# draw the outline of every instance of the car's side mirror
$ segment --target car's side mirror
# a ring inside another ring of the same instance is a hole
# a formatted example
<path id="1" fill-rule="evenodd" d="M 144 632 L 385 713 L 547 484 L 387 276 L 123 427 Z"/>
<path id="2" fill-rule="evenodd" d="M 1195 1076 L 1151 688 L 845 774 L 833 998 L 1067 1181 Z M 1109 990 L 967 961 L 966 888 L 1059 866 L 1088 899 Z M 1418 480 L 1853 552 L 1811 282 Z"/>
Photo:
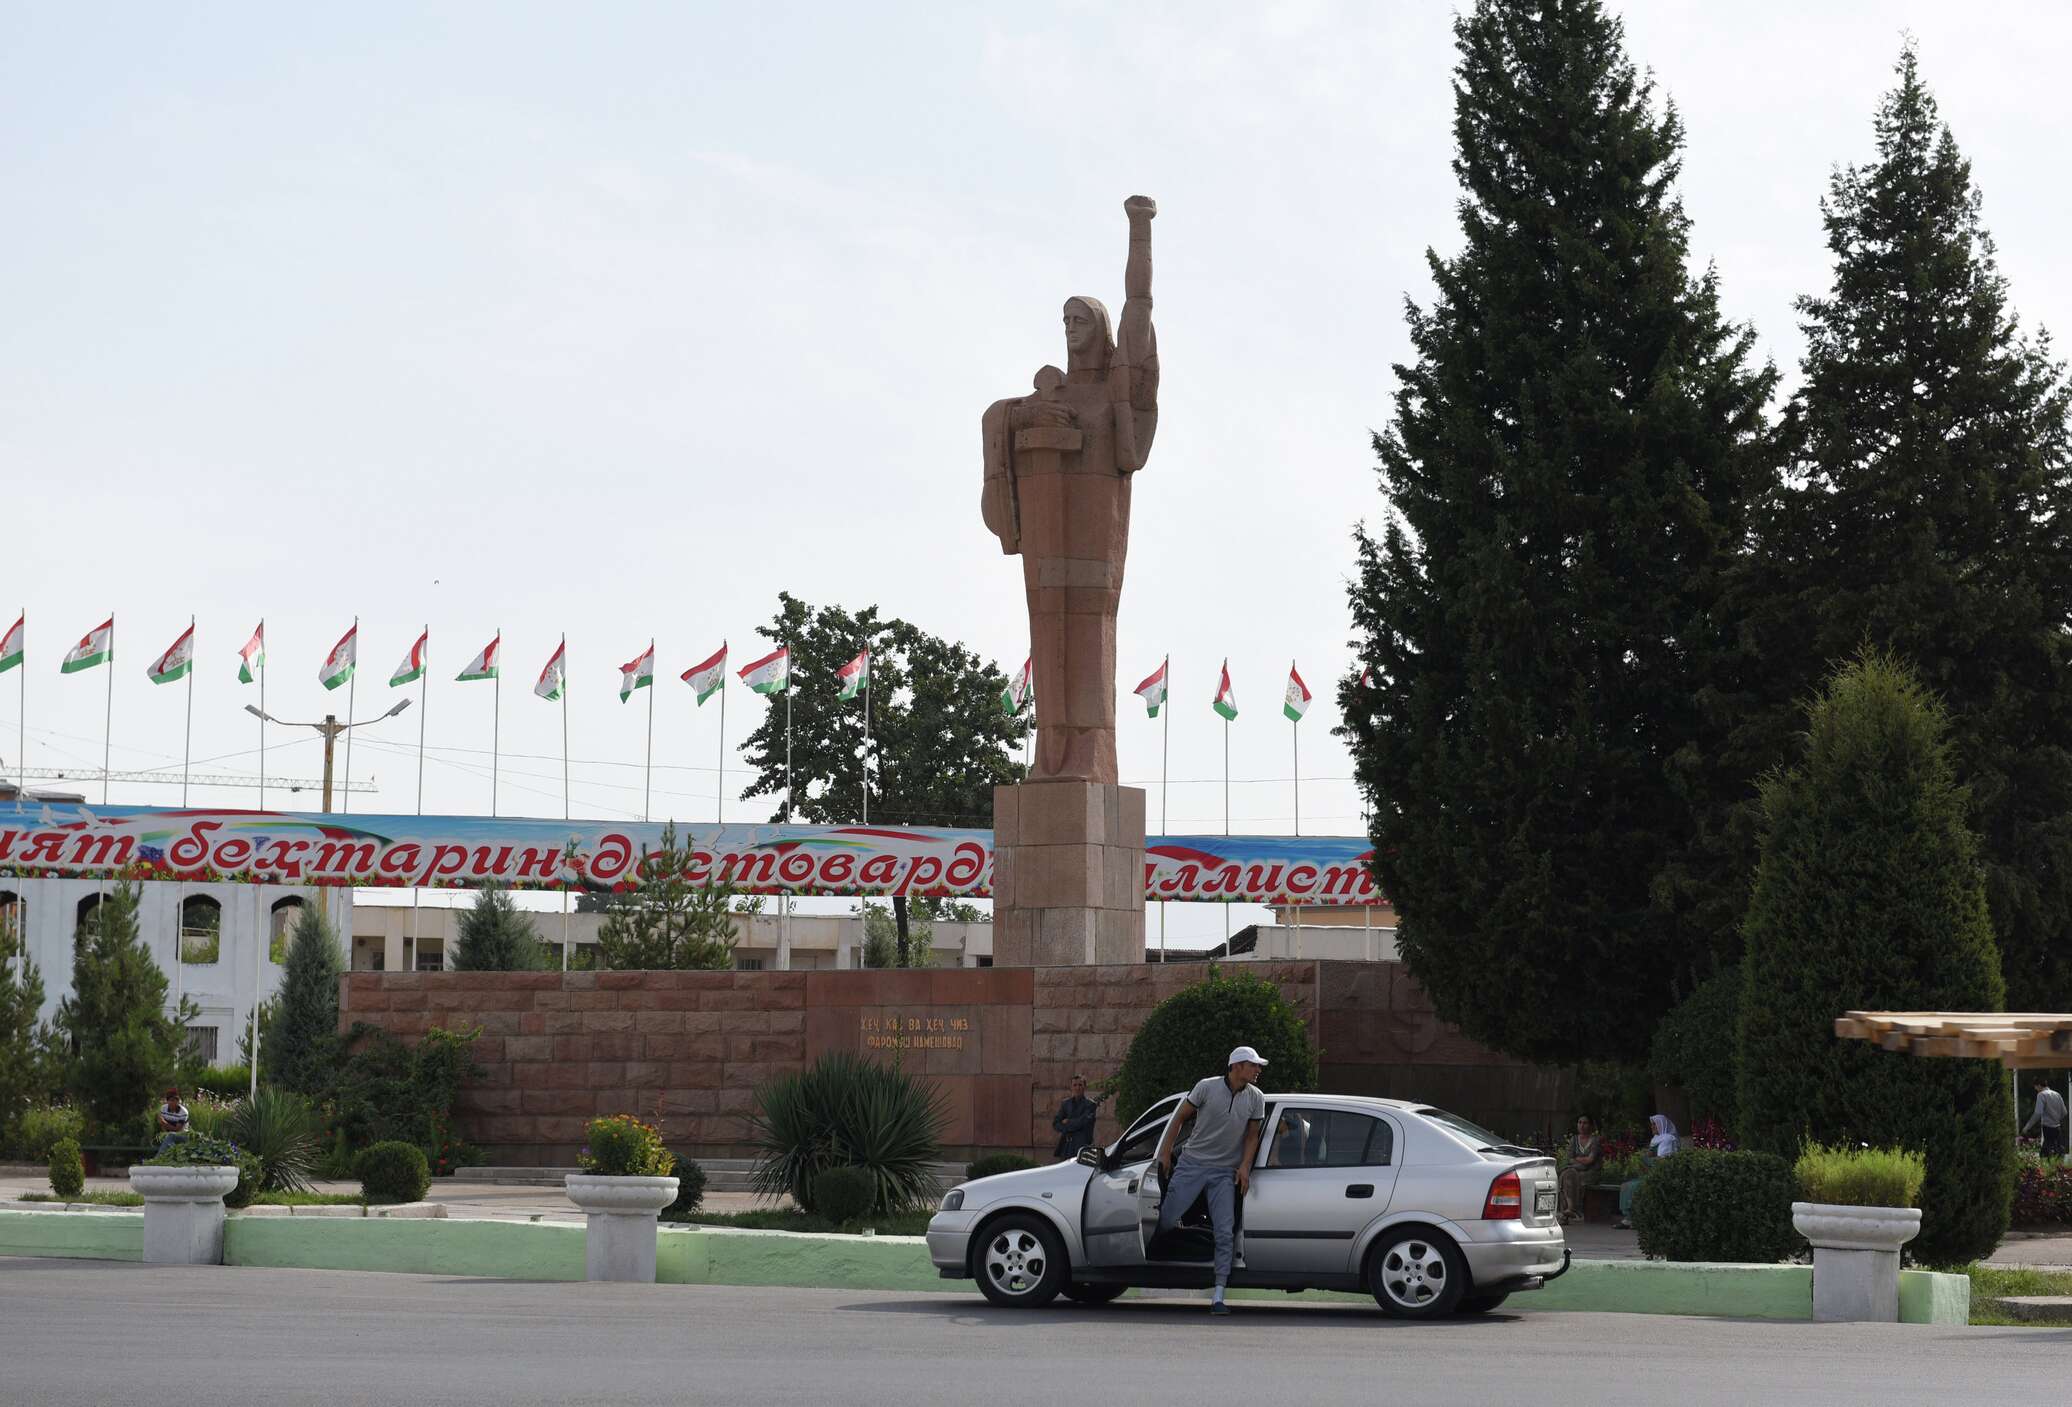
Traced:
<path id="1" fill-rule="evenodd" d="M 1097 1146 L 1089 1145 L 1078 1152 L 1076 1160 L 1079 1164 L 1098 1169 L 1103 1166 L 1104 1158 L 1104 1151 Z"/>

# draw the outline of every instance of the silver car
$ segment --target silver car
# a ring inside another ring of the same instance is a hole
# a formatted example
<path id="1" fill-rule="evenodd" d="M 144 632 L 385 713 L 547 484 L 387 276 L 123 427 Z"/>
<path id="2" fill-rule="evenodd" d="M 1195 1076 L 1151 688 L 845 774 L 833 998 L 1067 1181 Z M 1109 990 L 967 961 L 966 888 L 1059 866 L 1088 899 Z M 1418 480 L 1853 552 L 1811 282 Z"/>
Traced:
<path id="1" fill-rule="evenodd" d="M 1569 1257 L 1556 1209 L 1557 1177 L 1553 1160 L 1433 1107 L 1395 1100 L 1331 1095 L 1268 1095 L 1263 1134 L 1246 1196 L 1239 1198 L 1233 1288 L 1367 1290 L 1391 1314 L 1416 1319 L 1487 1310 L 1566 1271 Z M 1078 1160 L 979 1179 L 948 1191 L 926 1232 L 931 1258 L 943 1278 L 973 1278 L 990 1302 L 1009 1307 L 1041 1307 L 1060 1294 L 1085 1305 L 1111 1301 L 1129 1287 L 1208 1287 L 1212 1282 L 1212 1238 L 1201 1202 L 1159 1235 L 1161 1188 L 1154 1154 L 1183 1097 L 1177 1093 L 1151 1106 L 1113 1145 L 1084 1149 Z"/>

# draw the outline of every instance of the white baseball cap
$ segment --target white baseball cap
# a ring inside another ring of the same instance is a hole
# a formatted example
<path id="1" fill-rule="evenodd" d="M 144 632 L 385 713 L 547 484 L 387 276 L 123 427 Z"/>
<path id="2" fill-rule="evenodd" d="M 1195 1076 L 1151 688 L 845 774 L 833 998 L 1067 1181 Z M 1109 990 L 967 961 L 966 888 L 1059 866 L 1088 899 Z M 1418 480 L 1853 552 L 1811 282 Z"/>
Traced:
<path id="1" fill-rule="evenodd" d="M 1231 1053 L 1226 1064 L 1226 1068 L 1242 1063 L 1251 1063 L 1265 1067 L 1269 1062 L 1252 1047 L 1247 1045 L 1235 1048 Z"/>

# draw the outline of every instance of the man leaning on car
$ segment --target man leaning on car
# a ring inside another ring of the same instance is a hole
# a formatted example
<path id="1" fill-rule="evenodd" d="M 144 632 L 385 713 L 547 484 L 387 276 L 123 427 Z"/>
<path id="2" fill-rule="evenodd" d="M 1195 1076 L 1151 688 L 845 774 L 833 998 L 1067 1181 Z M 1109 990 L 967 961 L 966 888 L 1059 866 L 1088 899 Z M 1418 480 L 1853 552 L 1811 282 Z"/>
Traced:
<path id="1" fill-rule="evenodd" d="M 1158 1229 L 1161 1234 L 1169 1230 L 1199 1197 L 1206 1197 L 1213 1230 L 1215 1282 L 1211 1313 L 1228 1314 L 1225 1291 L 1233 1260 L 1235 1198 L 1245 1194 L 1260 1138 L 1266 1103 L 1256 1083 L 1266 1062 L 1251 1046 L 1241 1046 L 1231 1051 L 1224 1076 L 1202 1079 L 1181 1103 L 1161 1142 L 1157 1157 L 1164 1191 Z M 1172 1146 L 1191 1122 L 1195 1126 L 1175 1164 Z"/>

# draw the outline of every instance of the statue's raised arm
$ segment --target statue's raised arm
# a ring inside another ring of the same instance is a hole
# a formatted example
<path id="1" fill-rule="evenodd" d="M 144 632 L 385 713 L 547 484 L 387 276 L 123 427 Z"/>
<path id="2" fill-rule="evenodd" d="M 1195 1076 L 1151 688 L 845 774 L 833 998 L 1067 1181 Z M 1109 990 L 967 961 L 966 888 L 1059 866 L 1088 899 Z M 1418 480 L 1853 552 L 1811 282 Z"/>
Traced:
<path id="1" fill-rule="evenodd" d="M 1151 223 L 1157 212 L 1156 202 L 1147 196 L 1132 196 L 1123 203 L 1129 222 L 1128 249 L 1125 272 L 1125 299 L 1118 339 L 1118 359 L 1128 370 L 1128 402 L 1134 418 L 1135 463 L 1126 467 L 1133 470 L 1147 461 L 1156 427 L 1159 368 L 1155 330 L 1152 321 L 1152 290 Z"/>

